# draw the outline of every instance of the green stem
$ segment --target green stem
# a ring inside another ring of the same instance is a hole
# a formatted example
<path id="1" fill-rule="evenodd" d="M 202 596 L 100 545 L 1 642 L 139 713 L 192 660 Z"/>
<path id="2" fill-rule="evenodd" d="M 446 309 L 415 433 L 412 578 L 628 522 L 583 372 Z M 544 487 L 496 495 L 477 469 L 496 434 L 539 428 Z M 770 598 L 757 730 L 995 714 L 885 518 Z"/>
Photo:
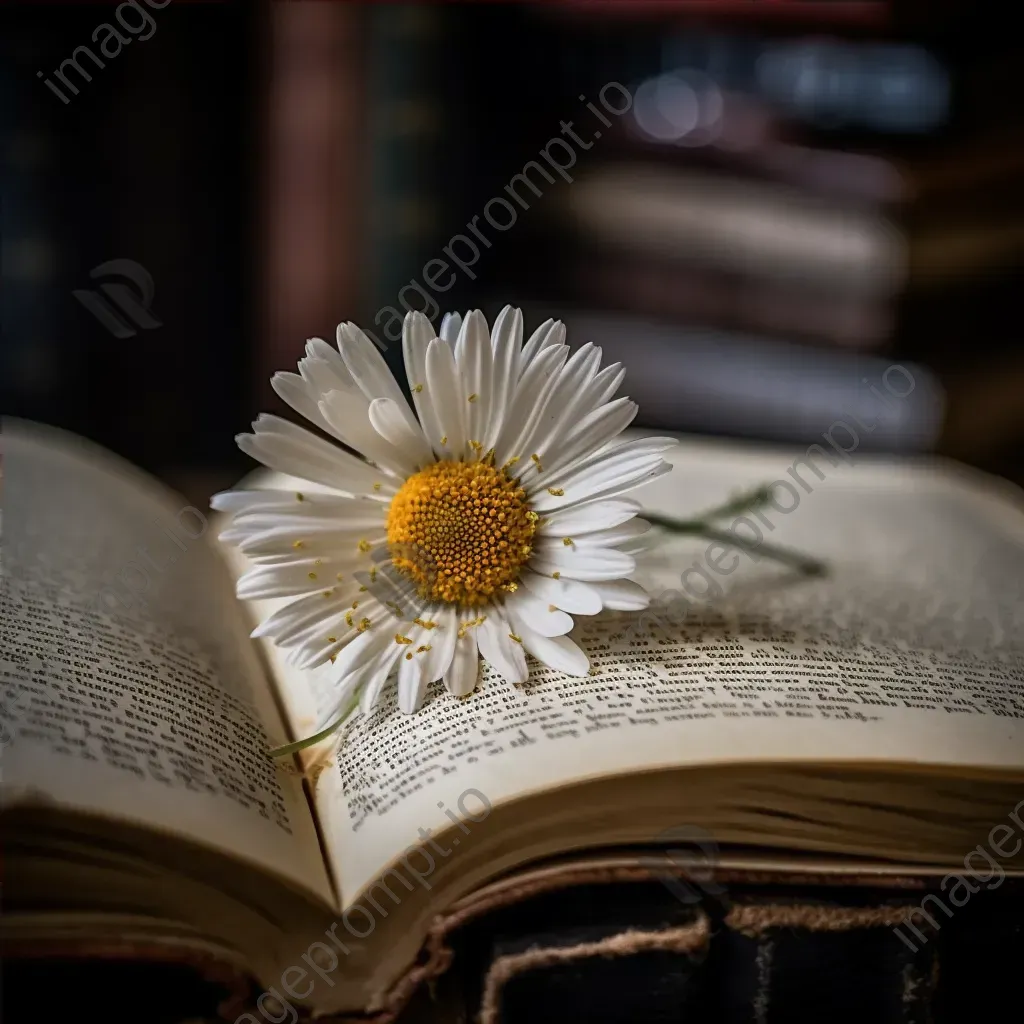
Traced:
<path id="1" fill-rule="evenodd" d="M 790 567 L 807 576 L 820 576 L 826 573 L 825 562 L 789 549 L 763 542 L 749 541 L 736 536 L 731 532 L 704 525 L 703 529 L 687 531 L 713 541 L 745 551 L 755 557 L 762 556 L 770 558 Z"/>
<path id="2" fill-rule="evenodd" d="M 713 519 L 719 519 L 757 510 L 771 503 L 773 494 L 773 485 L 761 484 L 749 491 L 741 493 L 727 502 L 693 518 L 692 522 L 706 522 Z"/>
<path id="3" fill-rule="evenodd" d="M 656 525 L 675 532 L 690 533 L 698 533 L 707 526 L 709 520 L 718 519 L 753 511 L 771 502 L 772 488 L 768 485 L 760 485 L 750 491 L 743 493 L 723 504 L 690 519 L 682 520 L 647 512 L 642 513 L 644 519 Z"/>
<path id="4" fill-rule="evenodd" d="M 277 758 L 289 756 L 314 745 L 327 738 L 343 725 L 357 705 L 359 698 L 358 693 L 335 721 L 324 729 L 312 736 L 272 749 L 268 752 L 271 757 Z"/>
<path id="5" fill-rule="evenodd" d="M 729 531 L 719 529 L 710 524 L 709 520 L 718 519 L 753 511 L 771 502 L 772 486 L 761 485 L 695 518 L 681 520 L 655 513 L 643 512 L 642 517 L 652 524 L 675 533 L 699 536 L 749 553 L 755 557 L 759 555 L 773 559 L 791 567 L 805 575 L 823 575 L 826 570 L 825 563 L 791 550 L 760 541 L 746 540 Z"/>

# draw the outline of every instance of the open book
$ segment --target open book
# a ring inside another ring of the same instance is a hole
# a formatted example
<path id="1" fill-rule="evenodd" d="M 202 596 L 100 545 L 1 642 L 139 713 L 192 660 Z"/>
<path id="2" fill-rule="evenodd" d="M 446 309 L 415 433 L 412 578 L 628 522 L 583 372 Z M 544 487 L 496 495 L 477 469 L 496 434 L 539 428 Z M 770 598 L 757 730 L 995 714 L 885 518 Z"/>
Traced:
<path id="1" fill-rule="evenodd" d="M 305 764 L 274 765 L 266 750 L 308 734 L 327 689 L 330 667 L 301 674 L 249 637 L 253 614 L 233 597 L 232 572 L 214 538 L 215 524 L 136 470 L 85 442 L 46 428 L 8 420 L 3 430 L 3 539 L 0 599 L 3 827 L 6 839 L 4 940 L 18 948 L 193 949 L 248 972 L 275 997 L 321 1012 L 393 1009 L 415 981 L 417 956 L 437 916 L 574 857 L 636 858 L 680 825 L 706 831 L 726 858 L 815 857 L 821 868 L 856 858 L 861 870 L 962 872 L 966 854 L 998 833 L 1007 872 L 1024 864 L 1011 833 L 1024 834 L 1024 513 L 1015 489 L 953 465 L 836 459 L 686 440 L 670 454 L 676 470 L 639 493 L 647 507 L 671 515 L 694 514 L 753 484 L 782 479 L 777 505 L 752 520 L 765 537 L 828 560 L 826 578 L 803 579 L 769 561 L 676 536 L 642 559 L 640 579 L 657 595 L 651 613 L 584 618 L 576 634 L 592 656 L 592 676 L 574 680 L 535 666 L 529 684 L 513 689 L 486 673 L 476 693 L 458 700 L 435 685 L 420 713 L 405 717 L 391 699 L 346 725 L 336 757 L 305 750 Z"/>

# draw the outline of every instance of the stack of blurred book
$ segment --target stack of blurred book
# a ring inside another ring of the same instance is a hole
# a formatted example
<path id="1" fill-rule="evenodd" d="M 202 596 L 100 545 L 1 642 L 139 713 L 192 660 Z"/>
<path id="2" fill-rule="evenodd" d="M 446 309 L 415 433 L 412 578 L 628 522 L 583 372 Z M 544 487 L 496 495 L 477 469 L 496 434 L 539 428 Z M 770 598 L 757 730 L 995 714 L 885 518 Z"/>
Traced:
<path id="1" fill-rule="evenodd" d="M 1007 102 L 994 60 L 980 76 L 961 52 L 889 39 L 740 33 L 734 19 L 725 32 L 651 27 L 659 56 L 629 83 L 633 104 L 578 166 L 576 181 L 560 193 L 554 234 L 562 271 L 543 281 L 539 272 L 526 287 L 549 305 L 554 298 L 581 312 L 574 324 L 630 370 L 630 391 L 660 426 L 797 441 L 814 439 L 835 420 L 864 408 L 865 395 L 895 363 L 908 368 L 915 385 L 883 429 L 864 439 L 866 446 L 891 450 L 933 449 L 943 429 L 946 383 L 977 350 L 962 343 L 983 309 L 998 322 L 1015 301 L 1014 265 L 1024 244 L 1024 209 L 1012 189 L 1024 148 L 1004 127 Z"/>

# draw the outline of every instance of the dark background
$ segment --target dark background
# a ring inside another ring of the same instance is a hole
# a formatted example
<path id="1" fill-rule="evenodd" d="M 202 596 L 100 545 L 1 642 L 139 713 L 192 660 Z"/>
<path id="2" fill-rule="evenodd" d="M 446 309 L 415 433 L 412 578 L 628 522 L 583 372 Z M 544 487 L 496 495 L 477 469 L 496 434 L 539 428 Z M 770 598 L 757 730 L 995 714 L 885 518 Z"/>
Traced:
<path id="1" fill-rule="evenodd" d="M 251 468 L 232 442 L 261 409 L 279 409 L 266 381 L 275 369 L 292 369 L 305 341 L 350 318 L 386 337 L 374 316 L 433 258 L 571 121 L 591 145 L 577 150 L 571 183 L 556 177 L 505 232 L 488 229 L 494 245 L 437 300 L 439 310 L 524 305 L 528 329 L 548 315 L 566 318 L 574 344 L 593 339 L 629 368 L 625 389 L 641 403 L 641 424 L 806 445 L 865 400 L 864 391 L 893 363 L 913 367 L 916 386 L 892 432 L 863 435 L 864 445 L 898 452 L 939 451 L 1024 482 L 1024 361 L 1019 342 L 1022 136 L 1019 35 L 1011 30 L 1011 6 L 791 1 L 428 5 L 175 1 L 149 12 L 156 29 L 104 61 L 65 103 L 43 83 L 68 56 L 115 16 L 115 4 L 6 4 L 0 12 L 0 165 L 2 257 L 0 409 L 84 434 L 200 498 Z M 904 253 L 905 279 L 868 265 L 874 290 L 866 296 L 851 273 L 817 274 L 793 202 L 821 217 L 823 246 L 838 209 L 837 252 L 861 223 L 887 223 Z M 118 338 L 72 294 L 114 278 L 90 279 L 92 268 L 114 259 L 136 261 L 153 279 L 152 326 L 132 325 Z M 581 93 L 592 103 L 610 80 L 646 97 L 597 139 Z M 611 169 L 616 193 L 598 204 L 619 226 L 604 233 L 580 207 L 588 187 Z M 672 235 L 655 232 L 637 211 L 657 193 L 665 222 L 685 207 L 691 220 Z M 693 129 L 693 83 L 704 89 L 701 128 Z M 387 359 L 400 370 L 400 345 L 388 343 Z"/>

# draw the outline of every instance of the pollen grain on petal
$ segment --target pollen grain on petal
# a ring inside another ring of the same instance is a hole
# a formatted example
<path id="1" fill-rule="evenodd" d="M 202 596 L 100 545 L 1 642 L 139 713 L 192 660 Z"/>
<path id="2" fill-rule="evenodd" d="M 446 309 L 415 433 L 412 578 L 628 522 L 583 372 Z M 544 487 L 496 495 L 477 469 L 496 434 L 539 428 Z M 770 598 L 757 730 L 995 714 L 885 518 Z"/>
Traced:
<path id="1" fill-rule="evenodd" d="M 553 496 L 563 496 L 565 492 L 563 488 L 547 488 L 547 492 Z"/>

